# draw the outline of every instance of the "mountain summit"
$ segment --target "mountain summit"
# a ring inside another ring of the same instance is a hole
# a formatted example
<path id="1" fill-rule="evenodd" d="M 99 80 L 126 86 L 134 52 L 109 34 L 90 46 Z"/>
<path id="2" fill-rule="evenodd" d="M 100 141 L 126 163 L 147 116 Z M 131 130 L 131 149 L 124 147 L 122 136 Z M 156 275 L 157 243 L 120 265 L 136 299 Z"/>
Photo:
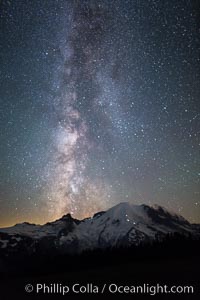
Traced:
<path id="1" fill-rule="evenodd" d="M 61 219 L 42 225 L 37 225 L 26 223 L 18 224 L 12 227 L 0 229 L 0 253 L 2 257 L 18 253 L 28 254 L 39 253 L 80 253 L 86 250 L 103 249 L 117 247 L 128 247 L 133 245 L 137 246 L 143 243 L 147 243 L 157 239 L 162 240 L 166 235 L 171 234 L 179 233 L 186 236 L 193 235 L 199 235 L 199 226 L 191 224 L 181 216 L 173 213 L 160 206 L 134 205 L 127 202 L 123 202 L 105 211 L 97 213 L 92 217 L 80 221 L 72 218 L 70 214 L 65 215 Z"/>

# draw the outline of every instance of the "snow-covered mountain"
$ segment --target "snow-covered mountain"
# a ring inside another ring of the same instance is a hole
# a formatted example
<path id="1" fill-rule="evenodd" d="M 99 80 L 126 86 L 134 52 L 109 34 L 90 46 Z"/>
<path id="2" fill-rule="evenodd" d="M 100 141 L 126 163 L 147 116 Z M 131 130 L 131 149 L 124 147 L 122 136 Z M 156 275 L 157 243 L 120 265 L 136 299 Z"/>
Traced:
<path id="1" fill-rule="evenodd" d="M 162 239 L 166 234 L 178 232 L 184 235 L 199 235 L 199 226 L 191 224 L 184 218 L 169 211 L 160 206 L 134 205 L 125 202 L 119 204 L 104 212 L 96 213 L 93 217 L 85 219 L 81 221 L 72 218 L 70 214 L 64 216 L 60 219 L 54 222 L 48 223 L 44 225 L 37 225 L 26 223 L 18 224 L 12 227 L 0 229 L 0 256 L 7 256 L 18 253 L 20 255 L 31 255 L 35 253 L 47 253 L 51 254 L 64 253 L 79 253 L 85 250 L 89 250 L 125 246 L 138 245 L 142 243 L 147 243 L 155 239 Z"/>

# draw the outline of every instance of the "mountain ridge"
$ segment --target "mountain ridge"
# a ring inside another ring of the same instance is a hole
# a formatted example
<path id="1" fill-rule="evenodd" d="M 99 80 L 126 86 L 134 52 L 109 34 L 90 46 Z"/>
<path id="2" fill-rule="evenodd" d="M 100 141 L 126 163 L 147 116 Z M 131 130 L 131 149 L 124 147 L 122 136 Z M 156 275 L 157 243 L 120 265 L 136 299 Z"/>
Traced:
<path id="1" fill-rule="evenodd" d="M 80 253 L 89 250 L 124 247 L 137 246 L 144 243 L 149 243 L 155 240 L 161 240 L 169 234 L 173 234 L 178 233 L 186 236 L 190 235 L 194 236 L 199 236 L 199 230 L 200 226 L 191 224 L 183 217 L 167 210 L 167 209 L 157 205 L 149 206 L 145 204 L 135 205 L 128 202 L 122 202 L 111 208 L 106 211 L 97 212 L 92 217 L 81 220 L 74 219 L 70 214 L 66 214 L 59 219 L 42 225 L 31 224 L 26 222 L 10 227 L 0 229 L 0 255 L 6 256 L 24 253 L 30 255 L 38 253 L 65 253 Z"/>

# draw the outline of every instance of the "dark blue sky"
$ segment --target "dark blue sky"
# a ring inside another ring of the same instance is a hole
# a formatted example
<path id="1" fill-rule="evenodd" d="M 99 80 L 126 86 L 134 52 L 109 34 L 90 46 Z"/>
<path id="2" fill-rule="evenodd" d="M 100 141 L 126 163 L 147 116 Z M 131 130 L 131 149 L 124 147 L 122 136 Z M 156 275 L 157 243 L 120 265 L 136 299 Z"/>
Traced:
<path id="1" fill-rule="evenodd" d="M 123 201 L 134 203 L 160 204 L 182 215 L 193 222 L 200 222 L 199 181 L 200 177 L 199 162 L 199 98 L 200 94 L 199 81 L 200 46 L 199 37 L 199 8 L 198 1 L 164 1 L 158 0 L 124 1 L 64 1 L 60 0 L 36 1 L 23 1 L 5 0 L 0 2 L 0 90 L 1 112 L 1 177 L 0 226 L 6 226 L 17 222 L 26 221 L 41 223 L 57 218 L 68 212 L 79 218 L 87 216 Z"/>

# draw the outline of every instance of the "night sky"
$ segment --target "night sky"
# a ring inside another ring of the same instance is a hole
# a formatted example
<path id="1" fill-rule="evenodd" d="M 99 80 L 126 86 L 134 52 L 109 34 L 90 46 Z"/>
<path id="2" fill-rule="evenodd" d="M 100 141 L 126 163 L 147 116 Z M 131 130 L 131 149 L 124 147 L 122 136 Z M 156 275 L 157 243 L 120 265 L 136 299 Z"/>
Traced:
<path id="1" fill-rule="evenodd" d="M 76 218 L 83 218 L 127 200 L 131 203 L 152 205 L 156 203 L 181 214 L 192 222 L 200 222 L 200 142 L 199 138 L 200 96 L 200 26 L 199 1 L 187 0 L 105 0 L 101 1 L 77 0 L 0 0 L 0 56 L 1 148 L 0 226 L 6 226 L 25 221 L 37 223 L 43 223 L 54 220 L 69 212 Z"/>

